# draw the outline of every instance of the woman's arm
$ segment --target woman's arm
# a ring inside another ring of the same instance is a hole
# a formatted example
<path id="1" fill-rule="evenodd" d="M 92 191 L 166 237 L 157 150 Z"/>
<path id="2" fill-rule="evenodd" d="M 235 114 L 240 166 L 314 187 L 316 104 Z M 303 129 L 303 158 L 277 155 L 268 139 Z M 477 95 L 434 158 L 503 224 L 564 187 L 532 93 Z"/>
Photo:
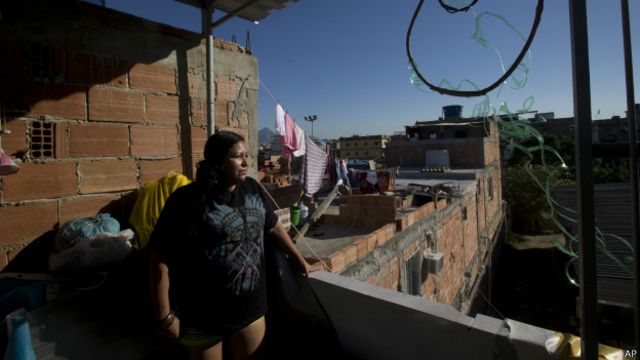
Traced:
<path id="1" fill-rule="evenodd" d="M 172 314 L 169 297 L 169 268 L 167 264 L 166 258 L 158 255 L 154 252 L 151 253 L 150 270 L 152 295 L 155 311 L 155 319 L 159 325 L 161 330 L 161 334 L 167 337 L 175 339 L 179 338 L 179 320 L 176 316 Z"/>
<path id="2" fill-rule="evenodd" d="M 271 229 L 269 233 L 276 241 L 280 246 L 289 256 L 293 257 L 307 276 L 312 271 L 317 270 L 309 264 L 297 248 L 288 234 L 286 230 L 283 225 L 278 221 L 275 226 Z"/>

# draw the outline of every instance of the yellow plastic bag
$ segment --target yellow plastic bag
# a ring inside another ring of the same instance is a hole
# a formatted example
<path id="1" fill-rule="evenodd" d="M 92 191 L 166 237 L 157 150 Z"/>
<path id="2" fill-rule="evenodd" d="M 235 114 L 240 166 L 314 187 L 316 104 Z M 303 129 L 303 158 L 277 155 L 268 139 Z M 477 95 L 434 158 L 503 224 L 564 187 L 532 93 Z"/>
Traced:
<path id="1" fill-rule="evenodd" d="M 186 176 L 171 171 L 169 174 L 157 180 L 149 182 L 142 186 L 135 204 L 129 218 L 130 223 L 137 235 L 140 249 L 146 248 L 147 244 L 164 205 L 169 196 L 177 189 L 192 182 Z"/>

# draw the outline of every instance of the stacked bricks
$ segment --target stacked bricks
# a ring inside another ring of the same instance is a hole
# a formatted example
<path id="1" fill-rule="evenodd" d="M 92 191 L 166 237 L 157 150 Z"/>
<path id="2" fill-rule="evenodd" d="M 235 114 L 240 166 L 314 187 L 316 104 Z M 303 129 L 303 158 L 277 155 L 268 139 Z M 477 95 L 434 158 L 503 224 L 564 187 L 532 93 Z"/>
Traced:
<path id="1" fill-rule="evenodd" d="M 364 227 L 370 229 L 375 229 L 387 224 L 395 221 L 396 214 L 396 210 L 401 204 L 401 199 L 394 196 L 378 195 L 351 195 L 346 198 L 346 203 L 340 205 L 340 214 L 335 223 L 340 225 L 358 227 Z"/>
<path id="2" fill-rule="evenodd" d="M 429 216 L 433 213 L 436 208 L 436 205 L 438 205 L 438 209 L 443 209 L 446 205 L 446 200 L 442 199 L 436 203 L 430 201 L 414 210 L 404 215 L 396 220 L 396 227 L 399 232 L 404 230 L 416 223 Z"/>
<path id="3" fill-rule="evenodd" d="M 0 179 L 0 270 L 31 242 L 67 221 L 108 211 L 127 227 L 129 210 L 135 201 L 135 191 L 148 181 L 156 180 L 172 171 L 189 175 L 202 155 L 206 134 L 204 63 L 205 47 L 201 44 L 190 50 L 186 72 L 179 74 L 175 51 L 137 58 L 138 50 L 124 46 L 114 53 L 94 53 L 87 49 L 101 44 L 86 44 L 86 33 L 43 34 L 47 44 L 10 39 L 0 32 L 0 48 L 10 49 L 0 61 L 0 100 L 5 106 L 10 135 L 2 135 L 2 146 L 8 155 L 22 160 L 19 173 Z M 199 35 L 162 31 L 137 19 L 130 24 L 138 31 L 154 33 L 149 47 L 190 46 Z M 238 100 L 239 82 L 234 73 L 216 73 L 216 100 L 223 109 Z M 49 124 L 53 143 L 50 157 L 34 158 L 29 147 L 35 140 L 32 129 L 41 123 Z M 236 111 L 239 120 L 230 119 L 228 114 L 217 113 L 216 123 L 226 130 L 234 131 L 248 138 L 250 126 L 247 111 Z M 217 57 L 228 57 L 230 52 L 245 52 L 239 46 L 216 40 Z M 124 15 L 99 8 L 101 22 L 119 23 Z M 256 99 L 244 96 L 245 109 L 255 108 Z"/>

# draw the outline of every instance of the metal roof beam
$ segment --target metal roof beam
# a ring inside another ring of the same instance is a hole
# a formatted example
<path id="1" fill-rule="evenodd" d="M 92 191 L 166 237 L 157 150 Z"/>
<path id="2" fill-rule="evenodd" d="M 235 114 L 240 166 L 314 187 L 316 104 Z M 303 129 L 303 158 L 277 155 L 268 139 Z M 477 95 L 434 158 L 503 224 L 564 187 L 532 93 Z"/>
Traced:
<path id="1" fill-rule="evenodd" d="M 261 0 L 249 0 L 237 8 L 213 23 L 211 26 L 212 28 L 213 29 L 221 25 L 247 8 Z"/>

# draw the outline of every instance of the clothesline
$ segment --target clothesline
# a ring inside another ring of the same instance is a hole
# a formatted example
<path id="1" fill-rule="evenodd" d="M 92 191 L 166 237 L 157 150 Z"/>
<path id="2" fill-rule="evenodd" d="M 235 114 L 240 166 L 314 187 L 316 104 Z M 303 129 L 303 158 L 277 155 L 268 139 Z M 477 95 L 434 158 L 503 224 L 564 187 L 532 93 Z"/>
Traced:
<path id="1" fill-rule="evenodd" d="M 259 79 L 259 83 L 266 91 L 272 99 L 275 105 L 280 103 L 278 99 L 276 98 L 263 81 Z M 294 121 L 295 123 L 295 118 L 293 115 L 292 118 Z M 286 111 L 290 114 L 292 114 L 288 112 L 289 111 Z M 281 105 L 282 107 L 282 104 Z"/>

